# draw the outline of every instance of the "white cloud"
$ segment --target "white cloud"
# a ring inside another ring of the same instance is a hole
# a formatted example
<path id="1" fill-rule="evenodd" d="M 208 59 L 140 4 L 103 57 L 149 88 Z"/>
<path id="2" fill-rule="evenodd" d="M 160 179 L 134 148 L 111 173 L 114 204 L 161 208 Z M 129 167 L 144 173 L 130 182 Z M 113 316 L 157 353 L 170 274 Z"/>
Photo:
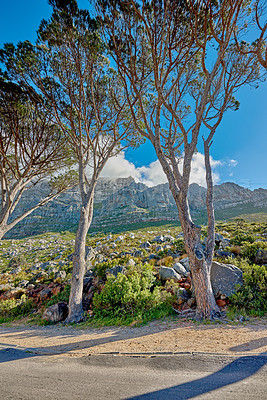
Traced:
<path id="1" fill-rule="evenodd" d="M 238 161 L 233 159 L 231 159 L 228 164 L 230 167 L 236 167 L 238 165 Z"/>
<path id="2" fill-rule="evenodd" d="M 137 182 L 141 182 L 150 187 L 167 182 L 166 177 L 158 160 L 153 162 L 147 166 L 137 167 L 131 162 L 128 161 L 125 157 L 125 153 L 123 152 L 118 155 L 109 159 L 103 170 L 101 176 L 112 178 L 127 177 L 132 176 Z M 190 180 L 190 183 L 197 183 L 202 186 L 206 186 L 205 177 L 205 170 L 204 155 L 200 153 L 196 153 L 193 158 Z M 217 167 L 223 164 L 219 161 L 211 158 L 211 165 L 213 170 L 213 177 L 214 184 L 218 183 L 220 179 L 218 172 L 214 171 Z M 179 167 L 182 168 L 182 161 Z"/>

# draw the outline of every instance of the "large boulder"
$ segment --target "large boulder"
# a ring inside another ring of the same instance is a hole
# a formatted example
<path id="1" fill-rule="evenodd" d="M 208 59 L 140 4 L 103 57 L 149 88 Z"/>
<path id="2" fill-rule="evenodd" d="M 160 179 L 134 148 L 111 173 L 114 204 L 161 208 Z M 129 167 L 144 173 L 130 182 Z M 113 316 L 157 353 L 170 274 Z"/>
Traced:
<path id="1" fill-rule="evenodd" d="M 186 277 L 189 274 L 185 267 L 179 262 L 178 262 L 174 264 L 173 269 L 179 274 Z"/>
<path id="2" fill-rule="evenodd" d="M 189 263 L 189 259 L 190 258 L 186 257 L 182 259 L 178 262 L 181 263 L 184 267 L 189 273 L 191 270 L 191 268 Z"/>
<path id="3" fill-rule="evenodd" d="M 237 267 L 233 265 L 229 264 L 224 264 L 213 261 L 211 269 L 211 283 L 213 291 L 215 297 L 221 294 L 228 296 L 232 295 L 236 290 L 236 285 L 243 285 L 243 272 Z"/>
<path id="4" fill-rule="evenodd" d="M 159 272 L 160 277 L 164 280 L 172 279 L 177 282 L 181 280 L 181 275 L 178 274 L 173 268 L 161 266 Z"/>
<path id="5" fill-rule="evenodd" d="M 117 279 L 118 273 L 125 274 L 126 270 L 126 268 L 125 267 L 120 265 L 115 265 L 117 266 L 114 266 L 106 270 L 106 272 L 107 274 L 115 276 Z"/>
<path id="6" fill-rule="evenodd" d="M 66 302 L 62 301 L 49 307 L 45 310 L 43 315 L 43 319 L 49 322 L 55 323 L 58 322 L 65 320 L 68 315 L 68 306 Z"/>

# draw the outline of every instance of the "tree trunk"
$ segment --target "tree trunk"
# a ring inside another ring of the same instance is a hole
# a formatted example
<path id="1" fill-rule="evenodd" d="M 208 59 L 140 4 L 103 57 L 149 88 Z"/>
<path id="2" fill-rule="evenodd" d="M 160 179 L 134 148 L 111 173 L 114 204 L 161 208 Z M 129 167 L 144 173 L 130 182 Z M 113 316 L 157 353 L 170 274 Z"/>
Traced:
<path id="1" fill-rule="evenodd" d="M 8 230 L 5 226 L 0 226 L 0 239 L 1 241 L 3 237 Z"/>
<path id="2" fill-rule="evenodd" d="M 177 198 L 176 196 L 176 202 L 179 214 L 179 217 L 184 235 L 185 246 L 188 254 L 189 261 L 196 299 L 197 306 L 196 315 L 196 320 L 208 319 L 212 319 L 215 317 L 220 315 L 220 310 L 216 303 L 211 285 L 210 274 L 212 259 L 208 261 L 202 246 L 200 238 L 201 234 L 201 228 L 194 224 L 191 219 L 189 207 L 186 194 L 181 195 Z"/>
<path id="3" fill-rule="evenodd" d="M 196 298 L 197 307 L 196 314 L 196 320 L 211 319 L 211 320 L 220 315 L 220 310 L 216 303 L 212 289 L 211 285 L 210 276 L 210 267 L 204 257 L 202 260 L 198 260 L 195 255 L 190 248 L 189 255 L 189 262 L 191 269 L 192 281 Z"/>
<path id="4" fill-rule="evenodd" d="M 93 215 L 93 211 L 94 191 L 92 191 L 89 197 L 86 202 L 86 205 L 82 207 L 78 228 L 76 235 L 75 242 L 75 246 L 73 258 L 73 268 L 71 285 L 71 289 L 69 301 L 69 313 L 65 323 L 75 323 L 80 322 L 83 318 L 82 302 L 83 284 L 83 280 L 85 272 L 85 255 L 86 237 L 91 224 L 92 219 Z"/>

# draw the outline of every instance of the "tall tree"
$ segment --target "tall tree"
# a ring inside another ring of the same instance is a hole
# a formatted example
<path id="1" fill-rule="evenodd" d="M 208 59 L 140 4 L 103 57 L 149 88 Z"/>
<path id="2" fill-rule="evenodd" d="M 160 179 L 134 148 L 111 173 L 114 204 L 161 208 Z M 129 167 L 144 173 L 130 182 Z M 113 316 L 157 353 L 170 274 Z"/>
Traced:
<path id="1" fill-rule="evenodd" d="M 1 74 L 0 83 L 0 179 L 1 191 L 0 214 L 0 239 L 12 228 L 35 210 L 53 199 L 65 190 L 73 185 L 75 178 L 75 174 L 68 173 L 68 177 L 64 175 L 64 170 L 68 164 L 71 165 L 71 154 L 66 145 L 61 131 L 53 121 L 51 113 L 43 107 L 40 101 L 21 89 L 18 85 L 6 80 Z M 47 196 L 25 210 L 17 211 L 17 207 L 22 196 L 32 187 L 45 181 L 49 182 L 50 190 Z"/>
<path id="2" fill-rule="evenodd" d="M 109 65 L 109 61 L 105 54 L 105 49 L 99 35 L 97 23 L 86 10 L 79 10 L 75 0 L 65 1 L 54 0 L 49 2 L 53 7 L 53 13 L 49 21 L 42 21 L 38 32 L 39 38 L 36 47 L 28 42 L 21 43 L 10 51 L 10 46 L 6 46 L 2 53 L 2 58 L 10 72 L 24 88 L 32 87 L 44 96 L 46 101 L 53 110 L 55 120 L 63 132 L 67 141 L 76 155 L 79 171 L 79 184 L 82 202 L 80 218 L 76 235 L 73 259 L 73 270 L 67 322 L 78 322 L 83 318 L 82 309 L 82 300 L 83 278 L 85 271 L 85 250 L 86 238 L 93 216 L 94 193 L 97 181 L 104 166 L 109 158 L 117 153 L 126 145 L 136 143 L 131 121 L 131 116 L 127 111 L 124 90 L 119 77 Z"/>
<path id="3" fill-rule="evenodd" d="M 239 107 L 234 97 L 235 91 L 244 84 L 254 82 L 258 75 L 258 66 L 253 56 L 240 54 L 235 46 L 234 37 L 236 24 L 247 14 L 250 2 L 225 0 L 218 2 L 209 0 L 203 1 L 138 0 L 114 1 L 94 1 L 99 18 L 102 22 L 103 32 L 124 84 L 136 128 L 141 135 L 151 141 L 168 180 L 170 189 L 176 202 L 190 264 L 197 304 L 196 319 L 213 318 L 219 313 L 211 287 L 210 274 L 214 249 L 215 228 L 212 174 L 210 160 L 210 149 L 214 135 L 227 109 Z M 201 228 L 192 221 L 188 201 L 188 192 L 193 156 L 199 146 L 204 146 L 207 192 L 208 235 L 205 250 L 201 242 Z"/>
<path id="4" fill-rule="evenodd" d="M 267 8 L 265 0 L 257 0 L 254 4 L 254 6 L 250 15 L 250 18 L 245 26 L 237 26 L 235 37 L 236 37 L 236 45 L 239 51 L 243 54 L 253 54 L 257 57 L 258 61 L 263 68 L 267 71 L 267 25 L 266 14 Z M 238 39 L 240 35 L 240 31 L 244 32 L 244 36 L 247 37 L 248 30 L 252 28 L 255 35 L 255 31 L 259 36 L 250 44 L 242 38 L 241 42 Z"/>

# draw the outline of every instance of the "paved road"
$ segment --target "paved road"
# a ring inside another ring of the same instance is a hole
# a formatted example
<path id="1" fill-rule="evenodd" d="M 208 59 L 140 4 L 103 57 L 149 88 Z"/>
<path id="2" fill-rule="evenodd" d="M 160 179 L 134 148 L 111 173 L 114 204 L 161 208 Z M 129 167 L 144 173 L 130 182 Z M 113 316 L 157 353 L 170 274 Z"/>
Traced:
<path id="1" fill-rule="evenodd" d="M 84 357 L 80 358 L 42 355 L 37 355 L 13 348 L 1 348 L 0 353 L 0 399 L 11 400 L 80 400 L 84 399 L 107 400 L 129 399 L 134 400 L 157 400 L 211 399 L 250 400 L 255 399 L 266 400 L 267 386 L 267 355 L 256 356 L 232 357 L 220 355 L 183 354 L 175 356 L 143 357 L 130 357 L 109 355 Z"/>

